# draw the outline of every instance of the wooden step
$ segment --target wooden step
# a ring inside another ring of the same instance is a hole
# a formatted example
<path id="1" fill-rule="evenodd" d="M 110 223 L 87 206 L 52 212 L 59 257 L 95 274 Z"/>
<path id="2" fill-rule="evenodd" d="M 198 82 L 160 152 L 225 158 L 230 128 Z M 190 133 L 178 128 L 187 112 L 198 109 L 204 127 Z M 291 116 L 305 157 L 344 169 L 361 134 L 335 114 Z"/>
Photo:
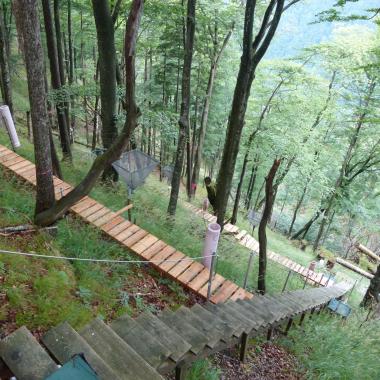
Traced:
<path id="1" fill-rule="evenodd" d="M 237 318 L 245 328 L 245 332 L 249 333 L 253 330 L 258 331 L 259 327 L 259 325 L 256 320 L 252 319 L 248 313 L 243 313 L 233 304 L 236 302 L 230 303 L 228 302 L 217 306 L 219 307 L 223 310 Z"/>
<path id="2" fill-rule="evenodd" d="M 235 302 L 237 303 L 236 304 L 240 305 L 245 309 L 251 312 L 253 315 L 257 316 L 258 320 L 263 327 L 269 325 L 271 321 L 275 321 L 276 319 L 274 314 L 256 304 L 252 304 L 247 300 L 239 300 Z"/>
<path id="3" fill-rule="evenodd" d="M 213 278 L 212 280 L 211 289 L 211 295 L 215 293 L 219 288 L 226 280 L 224 277 L 216 273 Z M 208 287 L 208 282 L 199 290 L 199 294 L 200 294 L 206 298 L 207 297 Z"/>
<path id="4" fill-rule="evenodd" d="M 237 318 L 224 310 L 220 308 L 220 305 L 216 305 L 209 302 L 203 305 L 203 307 L 207 310 L 213 314 L 214 314 L 236 329 L 234 335 L 239 336 L 244 332 L 248 333 L 250 331 L 247 331 L 246 326 L 244 326 L 240 319 Z"/>
<path id="5" fill-rule="evenodd" d="M 111 328 L 130 346 L 145 360 L 153 367 L 157 369 L 160 365 L 170 357 L 171 351 L 163 345 L 142 326 L 126 314 L 111 323 Z"/>
<path id="6" fill-rule="evenodd" d="M 76 354 L 83 353 L 86 359 L 91 366 L 97 373 L 102 380 L 115 379 L 118 377 L 111 369 L 91 347 L 67 322 L 65 322 L 50 330 L 43 336 L 42 340 L 47 348 L 62 365 L 67 362 Z"/>
<path id="7" fill-rule="evenodd" d="M 204 321 L 199 317 L 193 313 L 192 313 L 190 309 L 182 305 L 177 311 L 176 309 L 175 315 L 180 316 L 185 322 L 194 327 L 202 333 L 207 339 L 207 345 L 211 348 L 216 347 L 220 342 L 223 334 L 214 324 L 210 324 Z"/>
<path id="8" fill-rule="evenodd" d="M 40 345 L 34 337 L 24 325 L 4 339 L 0 341 L 0 356 L 4 361 L 16 377 L 20 380 L 39 380 L 44 379 L 58 369 L 57 365 L 48 354 Z"/>
<path id="9" fill-rule="evenodd" d="M 195 326 L 193 326 L 188 323 L 180 316 L 170 311 L 166 310 L 159 314 L 158 318 L 179 335 L 191 345 L 190 351 L 196 355 L 200 353 L 208 344 L 207 337 Z"/>
<path id="10" fill-rule="evenodd" d="M 232 282 L 228 280 L 226 280 L 223 284 L 215 293 L 211 298 L 211 302 L 216 303 L 220 303 L 225 301 L 232 296 L 234 292 L 238 289 L 238 285 L 237 285 Z"/>
<path id="11" fill-rule="evenodd" d="M 266 324 L 265 319 L 260 315 L 258 313 L 247 307 L 245 307 L 241 304 L 235 301 L 228 301 L 225 305 L 228 307 L 232 308 L 238 313 L 247 318 L 251 321 L 253 328 L 258 332 L 259 328 Z"/>
<path id="12" fill-rule="evenodd" d="M 213 325 L 217 328 L 223 332 L 221 340 L 227 341 L 234 336 L 241 336 L 238 333 L 238 329 L 235 328 L 233 324 L 229 323 L 201 306 L 200 304 L 196 304 L 191 307 L 190 311 L 208 324 Z"/>
<path id="13" fill-rule="evenodd" d="M 139 355 L 120 337 L 108 326 L 99 319 L 95 319 L 80 332 L 81 335 L 87 342 L 97 353 L 111 368 L 117 375 L 119 379 L 132 380 L 161 379 L 163 378 Z"/>
<path id="14" fill-rule="evenodd" d="M 145 313 L 140 314 L 135 321 L 152 336 L 162 344 L 166 347 L 166 349 L 172 352 L 170 356 L 176 363 L 191 349 L 191 345 L 183 338 L 154 315 L 148 312 L 143 312 Z"/>

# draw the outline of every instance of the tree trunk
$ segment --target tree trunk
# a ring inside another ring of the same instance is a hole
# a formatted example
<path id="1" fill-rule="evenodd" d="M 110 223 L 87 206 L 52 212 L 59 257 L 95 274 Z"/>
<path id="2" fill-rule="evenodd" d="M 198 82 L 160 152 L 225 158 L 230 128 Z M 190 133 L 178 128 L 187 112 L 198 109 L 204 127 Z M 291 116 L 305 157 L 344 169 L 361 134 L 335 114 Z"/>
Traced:
<path id="1" fill-rule="evenodd" d="M 86 176 L 73 190 L 63 197 L 52 207 L 47 210 L 40 213 L 36 216 L 36 224 L 46 226 L 51 224 L 64 215 L 64 214 L 73 204 L 77 202 L 90 192 L 92 188 L 106 167 L 116 160 L 128 145 L 133 132 L 137 125 L 137 120 L 140 115 L 140 111 L 136 104 L 135 95 L 135 48 L 138 31 L 143 8 L 143 0 L 132 0 L 131 8 L 126 26 L 125 41 L 125 60 L 126 82 L 126 120 L 122 131 L 108 150 L 103 154 L 96 158 Z M 115 70 L 115 64 L 111 65 Z"/>
<path id="2" fill-rule="evenodd" d="M 114 36 L 114 28 L 113 21 L 109 6 L 109 0 L 92 0 L 95 21 L 97 33 L 99 60 L 100 88 L 102 129 L 101 133 L 104 149 L 108 149 L 116 139 L 117 135 L 116 116 L 115 117 L 116 103 L 116 54 Z M 104 170 L 103 180 L 117 180 L 117 174 L 111 165 Z"/>
<path id="3" fill-rule="evenodd" d="M 9 39 L 3 17 L 3 10 L 4 4 L 0 2 L 0 59 L 1 81 L 1 92 L 4 103 L 8 106 L 13 117 L 12 85 L 11 87 L 11 77 L 9 65 L 9 61 L 8 50 L 7 46 L 10 42 L 6 40 Z"/>
<path id="4" fill-rule="evenodd" d="M 322 212 L 323 214 L 324 209 L 320 208 L 306 224 L 292 236 L 291 239 L 296 239 L 300 237 L 301 237 L 301 239 L 305 238 L 305 237 L 313 223 L 318 219 L 321 214 Z"/>
<path id="5" fill-rule="evenodd" d="M 36 203 L 35 214 L 36 216 L 40 213 L 52 207 L 55 202 L 55 198 L 52 171 L 52 163 L 49 134 L 49 124 L 46 105 L 47 94 L 45 93 L 43 52 L 40 32 L 37 0 L 15 0 L 13 3 L 15 12 L 18 32 L 22 36 L 28 84 L 28 88 L 31 112 L 37 183 L 36 188 Z"/>
<path id="6" fill-rule="evenodd" d="M 240 176 L 240 178 L 237 189 L 234 204 L 232 216 L 230 222 L 232 224 L 236 224 L 239 206 L 241 195 L 246 169 L 248 162 L 248 157 L 249 151 L 248 148 L 244 158 L 243 165 Z"/>
<path id="7" fill-rule="evenodd" d="M 181 109 L 179 121 L 179 130 L 177 150 L 171 185 L 172 186 L 167 213 L 172 216 L 175 215 L 180 185 L 181 170 L 183 165 L 186 142 L 190 137 L 189 134 L 189 119 L 190 97 L 190 91 L 191 71 L 193 51 L 195 28 L 195 12 L 196 0 L 188 0 L 186 26 L 186 33 L 184 55 L 184 60 L 182 80 L 182 96 Z"/>
<path id="8" fill-rule="evenodd" d="M 369 308 L 373 308 L 375 305 L 380 303 L 380 265 L 378 265 L 377 270 L 374 276 L 371 281 L 366 293 L 361 303 L 361 306 L 364 307 Z"/>
<path id="9" fill-rule="evenodd" d="M 245 202 L 245 206 L 247 210 L 249 210 L 251 206 L 251 202 L 254 188 L 256 182 L 258 166 L 257 159 L 257 155 L 254 163 L 252 167 L 251 174 L 246 196 Z"/>
<path id="10" fill-rule="evenodd" d="M 259 244 L 259 262 L 258 285 L 258 290 L 261 294 L 265 294 L 266 290 L 265 278 L 266 274 L 267 254 L 267 246 L 266 227 L 271 215 L 274 202 L 275 198 L 275 194 L 273 190 L 273 182 L 277 171 L 280 165 L 281 161 L 279 160 L 275 160 L 265 180 L 265 189 L 266 197 L 264 210 L 262 216 L 260 223 L 258 232 Z"/>
<path id="11" fill-rule="evenodd" d="M 231 185 L 240 144 L 240 140 L 245 118 L 246 109 L 252 83 L 255 76 L 255 70 L 266 52 L 272 40 L 280 20 L 284 5 L 284 0 L 271 0 L 264 14 L 260 28 L 254 40 L 253 39 L 253 28 L 256 4 L 256 0 L 247 0 L 246 6 L 244 26 L 243 47 L 243 52 L 233 98 L 228 124 L 222 159 L 217 181 L 218 186 L 217 191 L 217 222 L 223 227 Z M 275 11 L 272 18 L 274 7 Z"/>
<path id="12" fill-rule="evenodd" d="M 291 224 L 290 224 L 287 236 L 290 237 L 297 217 L 298 212 L 302 204 L 306 194 L 308 185 L 310 181 L 311 177 L 309 177 L 308 180 L 305 185 L 301 196 L 297 203 L 293 213 Z"/>
<path id="13" fill-rule="evenodd" d="M 214 85 L 218 67 L 220 59 L 227 45 L 232 33 L 232 26 L 231 30 L 227 33 L 225 37 L 221 47 L 218 52 L 215 48 L 214 53 L 212 60 L 206 92 L 203 107 L 201 118 L 201 122 L 200 126 L 198 143 L 196 149 L 193 168 L 192 178 L 191 182 L 197 185 L 199 181 L 199 174 L 201 165 L 203 149 L 206 133 L 208 121 L 209 112 Z M 217 37 L 215 34 L 214 39 L 214 46 L 218 45 L 217 44 Z"/>
<path id="14" fill-rule="evenodd" d="M 49 0 L 42 0 L 45 28 L 50 68 L 52 87 L 55 90 L 60 90 L 61 84 L 56 45 L 52 14 L 51 13 Z M 57 107 L 56 105 L 61 146 L 64 159 L 71 161 L 72 157 L 69 132 L 65 114 L 63 107 L 64 106 L 61 102 L 57 102 Z"/>

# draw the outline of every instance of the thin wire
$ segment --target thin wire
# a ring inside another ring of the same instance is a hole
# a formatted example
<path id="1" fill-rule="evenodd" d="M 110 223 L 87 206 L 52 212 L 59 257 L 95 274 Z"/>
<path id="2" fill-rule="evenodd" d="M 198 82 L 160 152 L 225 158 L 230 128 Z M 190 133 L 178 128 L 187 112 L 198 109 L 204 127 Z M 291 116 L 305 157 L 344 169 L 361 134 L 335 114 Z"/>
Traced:
<path id="1" fill-rule="evenodd" d="M 68 257 L 64 256 L 44 255 L 44 254 L 21 252 L 4 250 L 0 250 L 0 254 L 10 255 L 14 255 L 30 257 L 49 259 L 54 259 L 71 261 L 75 261 L 96 262 L 103 263 L 126 264 L 152 263 L 172 262 L 175 263 L 185 261 L 189 261 L 211 257 L 214 255 L 209 255 L 205 256 L 192 258 L 188 257 L 183 259 L 175 260 L 124 260 L 102 259 L 88 258 Z"/>

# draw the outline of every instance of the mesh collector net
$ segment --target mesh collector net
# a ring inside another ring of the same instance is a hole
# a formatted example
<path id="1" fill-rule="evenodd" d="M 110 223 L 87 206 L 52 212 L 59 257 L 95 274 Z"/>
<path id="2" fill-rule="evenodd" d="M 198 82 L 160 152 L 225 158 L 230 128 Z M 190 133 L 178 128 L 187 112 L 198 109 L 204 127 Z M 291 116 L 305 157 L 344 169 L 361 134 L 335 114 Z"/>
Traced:
<path id="1" fill-rule="evenodd" d="M 127 185 L 129 189 L 134 190 L 143 183 L 147 177 L 159 164 L 157 160 L 137 149 L 123 153 L 119 160 L 115 161 L 112 165 L 119 175 L 124 180 Z"/>

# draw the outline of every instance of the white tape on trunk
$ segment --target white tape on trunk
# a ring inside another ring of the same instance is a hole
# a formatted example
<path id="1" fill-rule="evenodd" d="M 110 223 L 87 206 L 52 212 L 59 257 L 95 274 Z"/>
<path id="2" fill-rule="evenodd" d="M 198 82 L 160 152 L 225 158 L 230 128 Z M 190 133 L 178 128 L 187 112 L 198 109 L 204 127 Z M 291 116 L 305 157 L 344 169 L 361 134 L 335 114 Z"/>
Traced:
<path id="1" fill-rule="evenodd" d="M 6 128 L 8 132 L 13 148 L 15 149 L 21 146 L 11 114 L 8 105 L 4 105 L 0 107 L 0 114 L 4 122 Z"/>

